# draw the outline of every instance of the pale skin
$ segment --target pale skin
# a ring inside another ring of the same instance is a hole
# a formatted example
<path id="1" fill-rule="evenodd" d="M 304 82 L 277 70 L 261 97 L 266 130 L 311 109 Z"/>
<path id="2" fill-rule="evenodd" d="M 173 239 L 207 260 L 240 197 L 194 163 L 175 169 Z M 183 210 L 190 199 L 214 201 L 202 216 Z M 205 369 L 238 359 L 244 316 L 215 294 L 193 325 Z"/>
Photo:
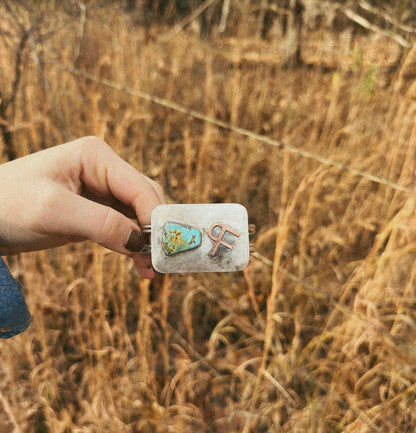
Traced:
<path id="1" fill-rule="evenodd" d="M 165 202 L 163 191 L 159 184 L 142 174 L 121 158 L 101 139 L 91 136 L 53 147 L 0 165 L 0 250 L 0 256 L 61 246 L 71 242 L 90 240 L 114 251 L 132 257 L 139 274 L 145 278 L 154 278 L 150 255 L 139 254 L 146 242 L 146 237 L 141 234 L 141 226 L 150 224 L 151 213 L 154 207 Z"/>

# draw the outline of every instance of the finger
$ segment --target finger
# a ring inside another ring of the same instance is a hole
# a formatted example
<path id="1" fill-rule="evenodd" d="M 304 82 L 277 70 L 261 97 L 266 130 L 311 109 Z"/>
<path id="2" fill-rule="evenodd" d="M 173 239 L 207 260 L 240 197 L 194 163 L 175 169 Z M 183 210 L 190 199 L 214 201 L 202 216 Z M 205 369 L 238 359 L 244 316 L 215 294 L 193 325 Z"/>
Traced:
<path id="1" fill-rule="evenodd" d="M 151 279 L 155 277 L 155 272 L 152 267 L 151 263 L 151 259 L 150 255 L 135 254 L 133 258 L 134 260 L 135 265 L 138 272 L 142 277 L 149 279 Z"/>
<path id="2" fill-rule="evenodd" d="M 137 217 L 134 209 L 113 197 L 113 196 L 106 197 L 102 197 L 98 196 L 87 190 L 84 190 L 81 195 L 86 198 L 90 200 L 94 201 L 103 205 L 111 207 L 116 210 L 128 217 L 132 219 L 136 219 Z"/>
<path id="3" fill-rule="evenodd" d="M 142 174 L 138 172 L 131 166 L 127 164 L 125 171 L 125 177 L 118 176 L 114 168 L 108 169 L 108 183 L 113 195 L 121 201 L 134 209 L 136 213 L 137 218 L 141 225 L 150 224 L 152 210 L 157 206 L 165 202 L 163 192 L 161 188 L 158 184 Z"/>
<path id="4" fill-rule="evenodd" d="M 46 213 L 41 219 L 44 223 L 40 230 L 47 234 L 51 231 L 61 233 L 62 244 L 70 240 L 88 239 L 114 251 L 131 256 L 133 256 L 136 269 L 143 278 L 154 278 L 155 273 L 151 265 L 151 256 L 136 253 L 143 250 L 149 241 L 149 235 L 142 233 L 139 227 L 128 218 L 114 209 L 95 202 L 64 189 L 56 192 L 60 200 L 52 199 L 50 202 L 52 206 L 46 202 L 42 207 Z M 53 240 L 57 241 L 54 235 Z"/>
<path id="5" fill-rule="evenodd" d="M 43 211 L 43 217 L 37 219 L 40 221 L 38 230 L 46 235 L 55 235 L 58 233 L 64 236 L 73 236 L 88 239 L 114 251 L 121 253 L 130 255 L 137 252 L 145 246 L 146 242 L 146 236 L 142 236 L 140 228 L 131 220 L 121 213 L 112 208 L 92 201 L 63 188 L 55 192 L 59 199 L 53 198 L 42 205 Z"/>
<path id="6" fill-rule="evenodd" d="M 142 225 L 150 223 L 150 218 L 151 212 L 155 206 L 165 202 L 163 191 L 158 184 L 142 174 L 121 158 L 104 142 L 94 137 L 86 139 L 79 143 L 81 152 L 80 156 L 82 165 L 81 178 L 85 185 L 96 194 L 107 197 L 111 195 L 128 206 L 133 208 L 139 221 Z M 88 145 L 88 149 L 84 148 Z"/>
<path id="7" fill-rule="evenodd" d="M 49 238 L 43 239 L 37 242 L 30 242 L 23 245 L 15 245 L 11 246 L 3 245 L 0 248 L 0 255 L 13 255 L 18 254 L 23 252 L 36 251 L 52 248 L 59 247 L 67 244 L 73 242 L 81 242 L 87 240 L 83 238 L 75 236 L 67 235 L 61 235 L 59 236 L 55 236 L 51 239 Z"/>

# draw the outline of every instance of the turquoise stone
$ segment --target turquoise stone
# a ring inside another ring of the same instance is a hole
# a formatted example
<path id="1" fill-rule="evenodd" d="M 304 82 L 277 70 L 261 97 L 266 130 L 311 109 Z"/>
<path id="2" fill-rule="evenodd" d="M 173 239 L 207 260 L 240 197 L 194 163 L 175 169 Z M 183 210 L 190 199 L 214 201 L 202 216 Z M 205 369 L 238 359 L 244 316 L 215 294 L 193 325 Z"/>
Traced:
<path id="1" fill-rule="evenodd" d="M 170 256 L 196 248 L 201 245 L 201 232 L 195 228 L 177 223 L 169 222 L 164 225 L 163 228 L 162 238 L 163 250 L 166 255 Z"/>

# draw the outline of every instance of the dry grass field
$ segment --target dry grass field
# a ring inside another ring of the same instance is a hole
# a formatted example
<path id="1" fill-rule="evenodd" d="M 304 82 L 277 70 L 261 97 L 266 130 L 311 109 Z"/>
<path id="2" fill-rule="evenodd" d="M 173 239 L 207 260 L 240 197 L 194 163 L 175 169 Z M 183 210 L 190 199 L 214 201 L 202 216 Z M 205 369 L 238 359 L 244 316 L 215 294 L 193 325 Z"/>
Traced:
<path id="1" fill-rule="evenodd" d="M 0 120 L 11 136 L 15 154 L 19 156 L 89 134 L 101 136 L 127 161 L 162 184 L 171 203 L 239 202 L 248 208 L 250 222 L 256 224 L 255 252 L 247 269 L 240 273 L 159 275 L 151 282 L 139 278 L 130 260 L 88 242 L 6 258 L 15 277 L 21 281 L 33 319 L 30 328 L 18 337 L 0 342 L 0 433 L 115 433 L 414 432 L 416 425 L 416 98 L 414 52 L 392 73 L 399 46 L 376 34 L 359 35 L 350 43 L 346 34 L 320 30 L 303 35 L 303 66 L 284 66 L 282 42 L 278 35 L 261 40 L 255 14 L 242 15 L 224 35 L 201 38 L 192 24 L 180 30 L 160 24 L 145 30 L 135 25 L 118 7 L 103 7 L 81 13 L 75 1 L 67 10 L 43 5 L 29 14 L 21 10 L 13 17 L 1 12 L 0 79 L 3 98 L 12 91 L 19 27 L 40 23 L 22 52 L 21 80 L 6 118 Z M 6 161 L 5 142 L 1 138 L 2 162 Z"/>

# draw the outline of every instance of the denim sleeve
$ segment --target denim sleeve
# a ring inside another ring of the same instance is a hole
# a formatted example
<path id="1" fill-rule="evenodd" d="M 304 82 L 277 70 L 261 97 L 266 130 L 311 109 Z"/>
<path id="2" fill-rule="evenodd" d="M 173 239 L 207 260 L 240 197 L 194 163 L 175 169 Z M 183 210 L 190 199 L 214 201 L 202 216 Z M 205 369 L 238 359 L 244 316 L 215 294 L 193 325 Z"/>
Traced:
<path id="1" fill-rule="evenodd" d="M 0 338 L 10 338 L 24 331 L 29 325 L 31 317 L 19 284 L 11 275 L 4 261 L 0 257 Z"/>

